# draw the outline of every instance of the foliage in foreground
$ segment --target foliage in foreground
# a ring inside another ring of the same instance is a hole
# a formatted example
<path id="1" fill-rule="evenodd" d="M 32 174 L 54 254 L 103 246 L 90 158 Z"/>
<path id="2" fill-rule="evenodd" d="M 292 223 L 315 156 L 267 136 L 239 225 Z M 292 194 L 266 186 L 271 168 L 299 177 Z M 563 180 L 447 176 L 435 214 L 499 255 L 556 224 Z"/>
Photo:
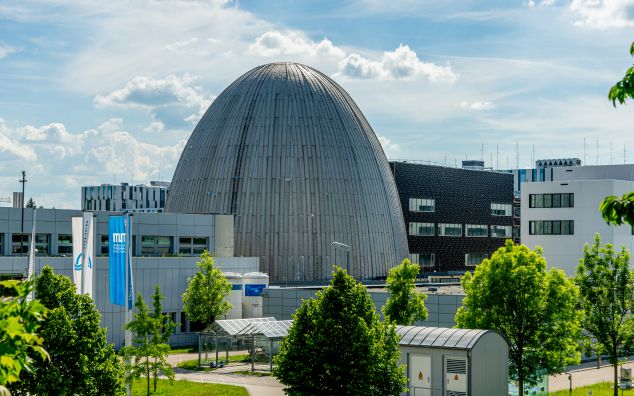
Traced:
<path id="1" fill-rule="evenodd" d="M 617 101 L 622 105 L 629 99 L 634 99 L 634 66 L 631 66 L 626 72 L 622 80 L 619 81 L 613 86 L 611 88 L 608 95 L 609 101 L 610 99 L 615 107 Z M 634 41 L 630 47 L 630 55 L 634 56 Z"/>
<path id="2" fill-rule="evenodd" d="M 579 362 L 578 342 L 580 338 L 582 314 L 577 308 L 579 291 L 560 269 L 554 268 L 546 271 L 546 262 L 538 248 L 534 251 L 522 245 L 516 245 L 509 239 L 505 245 L 477 266 L 474 273 L 466 273 L 462 281 L 466 296 L 456 315 L 457 327 L 464 328 L 492 329 L 500 332 L 508 338 L 510 345 L 509 354 L 511 378 L 518 380 L 519 389 L 523 389 L 525 382 L 535 384 L 541 375 L 560 373 L 567 365 Z"/>
<path id="3" fill-rule="evenodd" d="M 399 357 L 398 340 L 394 325 L 380 322 L 372 300 L 363 285 L 357 282 L 343 269 L 336 267 L 330 285 L 318 293 L 316 298 L 306 300 L 293 316 L 294 321 L 280 348 L 280 353 L 275 359 L 276 366 L 273 373 L 285 387 L 284 392 L 289 395 L 310 395 L 321 394 L 344 395 L 400 395 L 406 384 L 403 366 L 398 366 Z"/>
<path id="4" fill-rule="evenodd" d="M 158 379 L 160 387 L 151 395 L 160 396 L 246 396 L 250 395 L 244 387 L 231 385 L 207 383 L 202 383 L 179 380 L 171 382 L 168 380 Z M 132 386 L 132 396 L 142 396 L 146 395 L 146 385 L 144 380 L 136 380 Z"/>
<path id="5" fill-rule="evenodd" d="M 613 396 L 613 382 L 600 382 L 600 383 L 579 387 L 573 388 L 572 394 L 570 394 L 568 389 L 549 393 L 552 396 L 588 396 L 590 391 L 592 391 L 592 396 Z M 624 391 L 623 395 L 634 395 L 634 390 L 630 390 L 628 391 Z"/>
<path id="6" fill-rule="evenodd" d="M 231 305 L 227 300 L 231 290 L 231 285 L 227 279 L 223 275 L 221 270 L 214 265 L 213 259 L 206 249 L 201 255 L 201 259 L 197 264 L 199 270 L 193 277 L 188 279 L 188 285 L 186 291 L 182 296 L 183 304 L 183 309 L 190 321 L 204 323 L 206 327 L 215 320 L 215 318 L 224 315 L 231 309 Z"/>
<path id="7" fill-rule="evenodd" d="M 38 356 L 42 361 L 50 358 L 43 346 L 43 339 L 38 333 L 47 310 L 38 300 L 28 301 L 27 297 L 35 287 L 32 280 L 22 282 L 17 280 L 0 281 L 0 287 L 4 288 L 5 292 L 14 292 L 14 296 L 0 298 L 0 394 L 8 393 L 6 386 L 19 380 L 22 370 L 32 370 L 33 356 Z"/>
<path id="8" fill-rule="evenodd" d="M 418 320 L 424 320 L 428 317 L 428 312 L 425 306 L 426 295 L 416 290 L 415 281 L 420 269 L 419 264 L 411 263 L 407 258 L 400 265 L 390 269 L 387 279 L 387 284 L 386 289 L 391 293 L 385 305 L 382 309 L 383 314 L 387 320 L 392 321 L 399 325 L 411 325 Z"/>
<path id="9" fill-rule="evenodd" d="M 584 257 L 580 260 L 574 282 L 579 286 L 582 307 L 585 313 L 583 325 L 587 333 L 588 343 L 592 343 L 596 350 L 608 356 L 608 360 L 613 366 L 614 395 L 618 395 L 618 362 L 619 356 L 625 356 L 632 352 L 634 337 L 634 318 L 631 313 L 634 306 L 634 277 L 630 268 L 630 259 L 629 252 L 624 248 L 616 255 L 613 245 L 607 244 L 602 248 L 599 234 L 596 233 L 594 245 L 584 245 Z"/>
<path id="10" fill-rule="evenodd" d="M 105 329 L 100 327 L 100 314 L 89 296 L 76 294 L 74 285 L 68 277 L 54 274 L 51 267 L 45 266 L 36 281 L 35 297 L 49 310 L 45 320 L 42 324 L 40 333 L 44 340 L 44 347 L 50 355 L 50 360 L 36 359 L 32 373 L 22 373 L 21 379 L 12 390 L 17 394 L 58 395 L 119 395 L 125 393 L 123 378 L 123 366 L 115 353 L 112 345 L 107 342 Z"/>

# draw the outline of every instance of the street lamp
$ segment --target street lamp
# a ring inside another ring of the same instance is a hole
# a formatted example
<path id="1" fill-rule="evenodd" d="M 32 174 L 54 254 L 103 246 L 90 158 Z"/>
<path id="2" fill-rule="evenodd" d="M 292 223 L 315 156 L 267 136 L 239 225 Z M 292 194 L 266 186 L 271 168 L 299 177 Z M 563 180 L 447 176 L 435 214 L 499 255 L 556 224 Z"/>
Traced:
<path id="1" fill-rule="evenodd" d="M 345 251 L 346 251 L 346 269 L 349 275 L 350 275 L 349 262 L 350 264 L 350 252 L 351 250 L 350 246 L 339 242 L 334 241 L 330 244 L 336 249 L 339 248 Z"/>

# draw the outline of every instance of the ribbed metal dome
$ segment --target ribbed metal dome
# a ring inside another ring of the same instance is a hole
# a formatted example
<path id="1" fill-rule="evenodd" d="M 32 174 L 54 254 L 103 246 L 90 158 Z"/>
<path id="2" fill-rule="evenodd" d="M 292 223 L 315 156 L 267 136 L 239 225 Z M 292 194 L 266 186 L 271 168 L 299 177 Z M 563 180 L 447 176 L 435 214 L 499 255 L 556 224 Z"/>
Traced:
<path id="1" fill-rule="evenodd" d="M 216 98 L 194 130 L 182 154 L 174 174 L 166 207 L 167 212 L 202 213 L 233 213 L 235 217 L 235 255 L 260 257 L 260 270 L 269 274 L 272 281 L 326 279 L 330 274 L 333 263 L 346 267 L 346 252 L 331 245 L 335 241 L 351 246 L 350 272 L 359 279 L 385 276 L 389 268 L 399 263 L 408 253 L 404 224 L 396 187 L 381 145 L 364 116 L 347 93 L 331 79 L 311 67 L 292 63 L 274 63 L 258 67 L 244 74 Z"/>

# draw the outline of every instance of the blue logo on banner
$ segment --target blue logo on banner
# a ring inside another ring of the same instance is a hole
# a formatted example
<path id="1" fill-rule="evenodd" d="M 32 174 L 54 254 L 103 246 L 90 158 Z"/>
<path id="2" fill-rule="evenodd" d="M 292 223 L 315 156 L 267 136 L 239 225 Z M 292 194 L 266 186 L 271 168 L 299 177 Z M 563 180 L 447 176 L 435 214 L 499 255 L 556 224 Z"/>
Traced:
<path id="1" fill-rule="evenodd" d="M 124 216 L 109 216 L 109 260 L 110 300 L 113 305 L 126 306 L 126 279 L 127 257 L 127 239 L 126 220 Z"/>
<path id="2" fill-rule="evenodd" d="M 82 261 L 83 253 L 80 253 L 77 258 L 75 262 L 74 267 L 75 271 L 81 271 L 82 269 Z M 91 268 L 92 270 L 92 264 L 91 257 L 88 257 L 88 268 Z"/>
<path id="3" fill-rule="evenodd" d="M 262 294 L 263 289 L 266 288 L 266 284 L 246 284 L 244 285 L 245 289 L 245 296 L 261 296 Z"/>

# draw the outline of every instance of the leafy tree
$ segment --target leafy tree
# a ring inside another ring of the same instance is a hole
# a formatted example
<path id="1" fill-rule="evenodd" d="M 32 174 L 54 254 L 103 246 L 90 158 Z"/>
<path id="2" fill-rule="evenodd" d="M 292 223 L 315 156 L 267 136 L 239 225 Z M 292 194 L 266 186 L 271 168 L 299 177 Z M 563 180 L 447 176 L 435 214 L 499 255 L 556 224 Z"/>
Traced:
<path id="1" fill-rule="evenodd" d="M 17 280 L 0 281 L 0 286 L 5 294 L 13 294 L 0 298 L 0 395 L 9 394 L 7 385 L 18 381 L 22 370 L 33 370 L 33 355 L 38 356 L 42 360 L 48 359 L 49 355 L 43 347 L 43 339 L 38 333 L 47 310 L 38 300 L 29 301 L 27 297 L 33 289 L 34 285 L 32 280 L 22 282 Z"/>
<path id="2" fill-rule="evenodd" d="M 130 374 L 127 379 L 130 384 L 134 379 L 139 379 L 142 375 L 146 377 L 147 383 L 147 395 L 150 395 L 150 381 L 153 373 L 155 375 L 154 380 L 154 389 L 156 392 L 156 384 L 159 373 L 166 375 L 172 382 L 174 378 L 174 373 L 172 367 L 167 361 L 167 356 L 170 350 L 170 346 L 163 342 L 164 338 L 162 331 L 165 319 L 162 315 L 158 318 L 149 312 L 149 308 L 145 303 L 141 294 L 139 294 L 135 303 L 136 312 L 134 314 L 134 319 L 126 325 L 126 329 L 132 330 L 135 336 L 134 341 L 135 345 L 122 348 L 122 352 L 127 363 L 127 368 Z M 160 294 L 158 287 L 154 297 L 159 301 L 163 298 Z"/>
<path id="3" fill-rule="evenodd" d="M 400 265 L 391 269 L 387 278 L 387 290 L 391 293 L 385 305 L 382 309 L 383 314 L 387 320 L 393 321 L 399 325 L 410 325 L 419 320 L 424 320 L 428 317 L 428 312 L 425 306 L 426 295 L 416 290 L 415 282 L 416 276 L 420 271 L 419 265 L 412 263 L 406 258 Z"/>
<path id="4" fill-rule="evenodd" d="M 37 208 L 35 201 L 31 198 L 29 198 L 28 202 L 27 200 L 26 208 Z"/>
<path id="5" fill-rule="evenodd" d="M 524 383 L 535 384 L 541 375 L 559 373 L 565 366 L 579 361 L 578 342 L 580 338 L 582 314 L 577 308 L 579 292 L 574 283 L 565 276 L 564 272 L 556 268 L 546 270 L 546 262 L 539 247 L 533 251 L 522 245 L 515 245 L 511 240 L 507 240 L 505 246 L 497 250 L 490 259 L 486 259 L 476 267 L 474 274 L 466 273 L 462 281 L 466 295 L 455 317 L 458 328 L 492 329 L 501 332 L 508 338 L 510 345 L 509 356 L 511 377 L 518 380 L 519 389 L 524 389 Z"/>
<path id="6" fill-rule="evenodd" d="M 197 264 L 199 270 L 193 277 L 188 279 L 188 285 L 186 291 L 182 296 L 183 304 L 183 309 L 190 321 L 197 322 L 201 322 L 208 325 L 214 321 L 216 317 L 224 315 L 231 309 L 231 305 L 227 300 L 231 290 L 231 285 L 222 273 L 222 271 L 214 265 L 213 259 L 206 249 L 201 255 L 201 259 Z"/>
<path id="7" fill-rule="evenodd" d="M 280 348 L 280 353 L 275 358 L 274 375 L 287 387 L 283 390 L 289 395 L 400 395 L 406 384 L 403 366 L 397 365 L 400 354 L 398 347 L 398 337 L 393 324 L 380 322 L 373 303 L 364 286 L 357 282 L 343 269 L 336 267 L 329 287 L 317 293 L 316 298 L 306 300 L 293 316 L 294 321 Z"/>
<path id="8" fill-rule="evenodd" d="M 625 103 L 627 99 L 634 99 L 634 66 L 631 66 L 626 72 L 625 76 L 613 86 L 611 88 L 608 95 L 609 101 L 610 99 L 615 107 L 617 100 L 621 105 Z M 630 47 L 630 54 L 634 57 L 634 41 Z"/>
<path id="9" fill-rule="evenodd" d="M 582 305 L 585 311 L 583 326 L 588 333 L 588 338 L 593 337 L 597 345 L 596 349 L 605 353 L 614 369 L 614 395 L 618 396 L 618 358 L 632 352 L 634 337 L 634 319 L 631 312 L 634 307 L 634 277 L 630 268 L 630 256 L 627 250 L 623 249 L 617 254 L 610 243 L 601 248 L 600 234 L 596 234 L 594 244 L 584 246 L 584 257 L 580 260 L 575 278 L 575 282 L 579 287 Z"/>
<path id="10" fill-rule="evenodd" d="M 123 374 L 123 367 L 112 346 L 106 339 L 106 330 L 100 327 L 100 315 L 90 297 L 86 295 L 77 295 L 73 284 L 68 277 L 54 274 L 51 267 L 46 266 L 36 281 L 35 296 L 50 311 L 42 324 L 40 333 L 44 340 L 43 346 L 50 353 L 50 360 L 36 359 L 32 372 L 23 374 L 15 389 L 18 394 L 57 395 L 79 394 L 84 395 L 119 395 L 124 393 Z"/>
<path id="11" fill-rule="evenodd" d="M 157 321 L 156 325 L 157 327 L 152 337 L 152 343 L 155 345 L 162 344 L 167 346 L 167 354 L 160 356 L 154 356 L 153 377 L 153 388 L 155 393 L 157 389 L 158 376 L 164 368 L 158 363 L 162 359 L 163 363 L 167 364 L 166 358 L 171 348 L 169 345 L 169 337 L 175 331 L 176 324 L 168 315 L 163 314 L 162 301 L 164 297 L 161 293 L 159 285 L 156 285 L 153 297 L 153 307 L 154 311 L 151 317 Z"/>

